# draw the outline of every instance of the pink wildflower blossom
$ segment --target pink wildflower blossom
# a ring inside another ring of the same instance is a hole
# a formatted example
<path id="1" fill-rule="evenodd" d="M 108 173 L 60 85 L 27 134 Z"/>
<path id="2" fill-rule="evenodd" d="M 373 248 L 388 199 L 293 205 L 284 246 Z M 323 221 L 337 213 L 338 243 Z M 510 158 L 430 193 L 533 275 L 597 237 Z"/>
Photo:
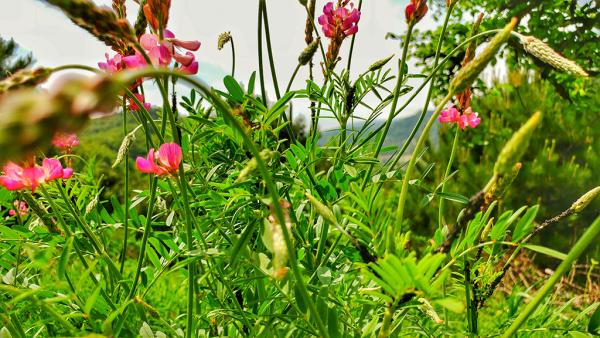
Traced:
<path id="1" fill-rule="evenodd" d="M 191 56 L 192 60 L 192 62 L 187 66 L 183 65 L 176 70 L 178 70 L 182 72 L 190 75 L 194 75 L 197 74 L 199 66 L 198 62 L 195 61 L 195 57 L 193 53 L 189 52 L 185 54 Z"/>
<path id="2" fill-rule="evenodd" d="M 137 169 L 142 172 L 149 173 L 153 173 L 159 176 L 166 174 L 171 174 L 179 172 L 179 165 L 182 159 L 183 154 L 182 149 L 177 143 L 168 143 L 161 146 L 157 152 L 153 147 L 148 154 L 147 159 L 140 157 L 137 158 L 136 163 Z"/>
<path id="3" fill-rule="evenodd" d="M 359 30 L 357 24 L 360 18 L 361 12 L 354 8 L 353 3 L 350 3 L 350 10 L 346 8 L 342 7 L 334 9 L 334 5 L 333 2 L 329 2 L 323 7 L 324 14 L 318 18 L 318 22 L 323 26 L 322 30 L 325 36 L 331 38 L 336 38 L 341 35 L 344 37 L 354 34 Z"/>
<path id="4" fill-rule="evenodd" d="M 42 167 L 29 167 L 23 168 L 10 161 L 8 163 L 4 168 L 5 175 L 0 177 L 0 185 L 10 190 L 17 190 L 25 188 L 31 188 L 34 193 L 36 188 L 40 184 L 46 183 L 59 178 L 66 179 L 70 178 L 73 173 L 73 169 L 68 168 L 64 170 L 59 160 L 52 158 L 43 159 Z"/>
<path id="5" fill-rule="evenodd" d="M 173 58 L 184 66 L 189 67 L 194 61 L 193 53 L 190 57 L 191 53 L 181 54 L 176 51 L 175 47 L 179 47 L 193 51 L 197 51 L 201 44 L 199 41 L 184 41 L 176 39 L 174 34 L 168 30 L 164 30 L 164 40 L 161 42 L 159 38 L 156 34 L 143 34 L 140 38 L 140 43 L 143 49 L 147 52 L 150 59 L 154 65 L 168 66 Z"/>
<path id="6" fill-rule="evenodd" d="M 57 147 L 62 149 L 64 154 L 71 154 L 72 152 L 72 147 L 75 146 L 79 145 L 79 141 L 77 139 L 77 135 L 75 134 L 67 134 L 59 132 L 54 137 L 52 144 L 56 146 Z"/>
<path id="7" fill-rule="evenodd" d="M 460 128 L 464 129 L 468 126 L 474 128 L 479 124 L 482 119 L 478 117 L 478 113 L 473 113 L 471 107 L 466 108 L 463 115 L 459 111 L 452 102 L 450 103 L 447 110 L 440 113 L 439 121 L 443 123 L 452 123 L 457 122 Z"/>
<path id="8" fill-rule="evenodd" d="M 28 215 L 27 211 L 28 209 L 27 204 L 23 201 L 20 202 L 16 200 L 14 203 L 15 208 L 19 211 L 19 215 L 22 216 L 26 216 Z M 9 211 L 9 215 L 11 216 L 15 216 L 17 214 L 16 213 L 14 209 L 10 209 Z"/>

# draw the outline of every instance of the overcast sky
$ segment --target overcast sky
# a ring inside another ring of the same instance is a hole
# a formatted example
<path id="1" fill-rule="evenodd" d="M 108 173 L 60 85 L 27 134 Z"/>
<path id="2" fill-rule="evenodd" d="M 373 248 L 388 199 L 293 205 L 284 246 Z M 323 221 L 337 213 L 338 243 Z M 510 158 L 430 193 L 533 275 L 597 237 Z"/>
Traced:
<path id="1" fill-rule="evenodd" d="M 198 40 L 203 44 L 195 54 L 200 65 L 197 77 L 216 88 L 223 89 L 222 78 L 231 72 L 231 49 L 229 45 L 221 51 L 217 50 L 217 38 L 222 32 L 230 31 L 234 39 L 236 51 L 236 63 L 235 78 L 245 84 L 253 71 L 258 70 L 257 39 L 258 1 L 244 0 L 173 0 L 168 27 L 180 40 Z M 74 24 L 60 11 L 36 0 L 0 0 L 0 35 L 5 39 L 14 38 L 21 47 L 21 52 L 32 52 L 39 66 L 53 67 L 65 64 L 80 64 L 96 67 L 98 62 L 105 61 L 104 53 L 115 54 L 111 49 Z M 384 39 L 388 32 L 401 33 L 407 30 L 403 11 L 409 0 L 379 0 L 375 1 L 364 1 L 352 59 L 352 81 L 374 62 L 396 53 L 395 61 L 388 64 L 397 73 L 397 58 L 401 55 L 398 41 Z M 267 5 L 275 63 L 280 90 L 284 90 L 297 63 L 297 57 L 305 47 L 304 32 L 306 13 L 297 0 L 268 0 Z M 275 97 L 265 48 L 264 63 L 268 97 L 273 101 Z M 301 68 L 291 89 L 302 89 L 308 76 L 308 67 Z M 346 39 L 341 50 L 342 60 L 335 69 L 339 71 L 346 66 L 350 39 Z M 421 95 L 405 110 L 405 114 L 413 114 L 421 109 L 425 95 Z M 139 7 L 133 0 L 127 0 L 128 19 L 133 24 Z M 433 28 L 437 24 L 431 19 L 431 10 L 419 24 L 419 29 Z M 294 113 L 308 113 L 306 100 L 294 100 Z M 162 101 L 157 90 L 146 90 L 148 101 L 155 104 Z M 334 120 L 321 120 L 324 129 L 333 128 Z M 316 17 L 321 15 L 325 0 L 318 0 Z M 97 5 L 110 5 L 112 0 L 93 0 Z M 409 60 L 410 73 L 418 73 L 413 61 Z M 189 94 L 189 89 L 177 88 L 180 94 Z M 317 53 L 317 65 L 321 60 L 321 54 Z M 322 82 L 323 77 L 316 76 L 317 83 Z M 413 80 L 412 85 L 418 85 L 421 80 Z M 359 115 L 365 116 L 365 111 L 357 111 Z M 375 102 L 376 98 L 370 98 L 369 102 Z M 381 117 L 387 118 L 387 110 Z M 146 81 L 145 88 L 150 84 Z"/>

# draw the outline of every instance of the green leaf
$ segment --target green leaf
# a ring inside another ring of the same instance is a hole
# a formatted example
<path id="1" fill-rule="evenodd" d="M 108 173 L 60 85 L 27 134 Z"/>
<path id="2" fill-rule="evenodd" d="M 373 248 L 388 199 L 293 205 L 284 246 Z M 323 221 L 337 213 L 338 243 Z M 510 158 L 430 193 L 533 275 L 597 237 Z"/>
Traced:
<path id="1" fill-rule="evenodd" d="M 317 271 L 317 275 L 322 284 L 327 286 L 331 284 L 332 278 L 332 273 L 330 268 L 326 267 L 320 267 Z"/>
<path id="2" fill-rule="evenodd" d="M 248 93 L 249 95 L 253 95 L 255 82 L 256 72 L 257 71 L 254 71 L 251 76 L 248 82 Z"/>
<path id="3" fill-rule="evenodd" d="M 469 198 L 466 197 L 459 194 L 451 193 L 443 193 L 439 192 L 435 194 L 441 197 L 441 198 L 457 202 L 462 203 L 467 203 L 469 202 Z"/>
<path id="4" fill-rule="evenodd" d="M 421 201 L 420 205 L 423 206 L 427 205 L 434 197 L 434 194 L 430 193 L 430 194 L 425 195 Z"/>
<path id="5" fill-rule="evenodd" d="M 600 303 L 596 303 L 599 305 L 596 308 L 596 309 L 590 318 L 590 319 L 587 330 L 590 333 L 595 334 L 599 334 L 600 324 Z"/>
<path id="6" fill-rule="evenodd" d="M 83 309 L 83 310 L 85 314 L 89 314 L 94 306 L 95 304 L 102 287 L 101 285 L 97 285 L 93 292 L 92 293 L 86 301 L 86 303 Z"/>
<path id="7" fill-rule="evenodd" d="M 143 322 L 143 324 L 141 328 L 140 329 L 140 334 L 142 338 L 155 338 L 155 337 L 149 325 L 145 322 Z"/>
<path id="8" fill-rule="evenodd" d="M 119 221 L 124 222 L 125 216 L 122 208 L 116 197 L 114 196 L 115 195 L 111 196 L 111 202 L 114 211 L 119 220 Z"/>
<path id="9" fill-rule="evenodd" d="M 534 251 L 545 254 L 549 256 L 564 260 L 566 259 L 567 255 L 565 254 L 552 249 L 536 245 L 530 244 L 523 244 L 522 246 L 533 251 Z"/>
<path id="10" fill-rule="evenodd" d="M 251 238 L 254 233 L 258 220 L 251 223 L 245 228 L 233 249 L 230 256 L 230 266 L 234 266 L 242 251 L 242 250 L 247 244 Z"/>
<path id="11" fill-rule="evenodd" d="M 528 210 L 518 223 L 514 231 L 513 238 L 513 242 L 516 242 L 522 238 L 535 228 L 535 225 L 533 225 L 533 221 L 534 221 L 539 208 L 539 206 L 535 205 Z"/>
<path id="12" fill-rule="evenodd" d="M 244 94 L 245 94 L 243 90 L 235 79 L 229 75 L 228 75 L 223 79 L 224 84 L 228 91 L 234 99 L 236 101 L 240 103 L 244 102 Z"/>
<path id="13" fill-rule="evenodd" d="M 581 332 L 577 331 L 569 331 L 569 334 L 574 338 L 590 338 L 590 336 Z"/>
<path id="14" fill-rule="evenodd" d="M 302 296 L 302 292 L 301 294 L 300 289 L 296 283 L 294 286 L 294 292 L 297 305 L 300 311 L 305 314 L 307 313 L 307 308 L 308 310 L 307 304 L 303 297 Z"/>
<path id="15" fill-rule="evenodd" d="M 450 311 L 457 313 L 462 313 L 464 310 L 464 304 L 460 301 L 456 299 L 452 298 L 446 298 L 442 299 L 434 300 L 433 302 L 445 308 Z"/>
<path id="16" fill-rule="evenodd" d="M 147 250 L 146 250 L 148 258 L 156 268 L 157 269 L 161 269 L 161 265 L 160 260 L 154 249 L 148 245 L 147 246 Z"/>
<path id="17" fill-rule="evenodd" d="M 59 278 L 62 278 L 66 270 L 69 261 L 71 249 L 73 242 L 74 237 L 70 237 L 63 248 L 63 251 L 59 260 L 58 265 L 58 274 Z"/>
<path id="18" fill-rule="evenodd" d="M 327 324 L 327 328 L 329 336 L 329 337 L 333 338 L 337 338 L 341 337 L 339 324 L 338 319 L 338 315 L 337 310 L 335 306 L 334 306 L 328 309 L 328 311 L 327 320 L 328 318 Z"/>
<path id="19" fill-rule="evenodd" d="M 294 96 L 297 93 L 293 91 L 287 93 L 282 97 L 270 108 L 268 113 L 267 116 L 269 116 L 273 114 L 279 110 L 279 109 L 284 107 Z"/>

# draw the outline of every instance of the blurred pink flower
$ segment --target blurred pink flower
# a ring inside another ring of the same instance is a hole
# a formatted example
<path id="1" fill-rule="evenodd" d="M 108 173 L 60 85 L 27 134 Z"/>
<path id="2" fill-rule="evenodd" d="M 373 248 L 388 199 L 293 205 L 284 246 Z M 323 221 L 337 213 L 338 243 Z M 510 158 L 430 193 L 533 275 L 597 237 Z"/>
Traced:
<path id="1" fill-rule="evenodd" d="M 334 5 L 332 1 L 325 5 L 323 10 L 324 14 L 318 18 L 318 22 L 323 26 L 322 30 L 325 36 L 331 38 L 337 38 L 341 36 L 345 37 L 356 33 L 358 30 L 357 24 L 360 18 L 361 12 L 354 8 L 353 3 L 350 3 L 350 10 L 346 8 L 342 7 L 334 9 Z"/>
<path id="2" fill-rule="evenodd" d="M 146 159 L 139 157 L 136 160 L 136 165 L 139 171 L 147 173 L 154 173 L 159 176 L 166 174 L 171 174 L 179 172 L 179 165 L 183 157 L 182 149 L 178 144 L 174 143 L 162 144 L 157 153 L 154 148 L 150 150 Z"/>
<path id="3" fill-rule="evenodd" d="M 77 135 L 75 134 L 67 134 L 59 132 L 60 133 L 55 134 L 52 144 L 59 148 L 63 149 L 63 153 L 70 154 L 72 153 L 72 147 L 75 146 L 79 145 L 79 141 L 77 139 Z"/>
<path id="4" fill-rule="evenodd" d="M 135 70 L 140 65 L 144 65 L 145 63 L 141 55 L 133 55 L 124 57 L 117 53 L 113 58 L 110 58 L 108 53 L 104 54 L 108 62 L 99 62 L 98 64 L 99 68 L 104 70 L 109 73 L 117 73 L 125 69 L 122 64 L 124 63 L 127 69 Z"/>
<path id="5" fill-rule="evenodd" d="M 193 53 L 187 51 L 186 55 L 191 56 L 191 58 L 192 62 L 187 66 L 183 65 L 176 70 L 178 70 L 182 72 L 190 75 L 194 75 L 197 74 L 199 66 L 198 62 L 195 61 L 195 57 Z"/>
<path id="6" fill-rule="evenodd" d="M 14 203 L 15 208 L 19 211 L 19 215 L 22 216 L 26 216 L 29 214 L 26 212 L 28 209 L 27 204 L 23 201 L 22 200 L 19 204 L 19 201 L 15 200 Z M 16 215 L 16 213 L 14 209 L 10 209 L 9 211 L 9 215 L 12 216 Z"/>
<path id="7" fill-rule="evenodd" d="M 148 110 L 150 109 L 151 105 L 150 103 L 144 103 L 144 96 L 136 93 L 136 94 L 133 95 L 141 102 L 142 102 L 145 109 Z M 128 99 L 130 103 L 129 108 L 132 110 L 140 110 L 140 108 L 132 99 L 128 97 Z"/>
<path id="8" fill-rule="evenodd" d="M 22 168 L 14 163 L 9 161 L 8 163 L 4 168 L 5 175 L 0 177 L 0 186 L 2 186 L 9 190 L 17 190 L 25 188 L 31 188 L 33 193 L 39 184 L 46 183 L 59 178 L 66 179 L 70 178 L 73 173 L 73 169 L 63 169 L 63 168 L 59 160 L 52 158 L 43 159 L 42 167 L 30 167 Z"/>
<path id="9" fill-rule="evenodd" d="M 458 110 L 452 102 L 448 106 L 448 110 L 446 111 L 441 111 L 439 119 L 440 122 L 446 123 L 450 123 L 457 122 L 459 118 L 460 114 Z"/>
<path id="10" fill-rule="evenodd" d="M 173 58 L 184 66 L 189 67 L 195 60 L 194 55 L 188 52 L 184 55 L 178 53 L 175 47 L 179 47 L 185 49 L 193 51 L 197 51 L 201 44 L 199 41 L 184 41 L 176 39 L 174 34 L 168 30 L 164 30 L 164 40 L 160 42 L 160 38 L 155 34 L 143 34 L 140 39 L 140 43 L 143 49 L 147 52 L 150 59 L 154 65 L 167 66 L 171 63 L 171 59 Z"/>

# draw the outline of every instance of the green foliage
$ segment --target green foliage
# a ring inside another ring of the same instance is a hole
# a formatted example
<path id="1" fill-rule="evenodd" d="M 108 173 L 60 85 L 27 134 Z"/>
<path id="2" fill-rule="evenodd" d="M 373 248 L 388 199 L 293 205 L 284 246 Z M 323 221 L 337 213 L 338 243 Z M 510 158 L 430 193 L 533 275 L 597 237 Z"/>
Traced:
<path id="1" fill-rule="evenodd" d="M 15 58 L 15 54 L 18 48 L 18 44 L 11 38 L 10 40 L 5 40 L 0 37 L 0 80 L 2 80 L 18 71 L 18 70 L 26 68 L 34 62 L 33 57 L 31 52 L 24 57 Z"/>

